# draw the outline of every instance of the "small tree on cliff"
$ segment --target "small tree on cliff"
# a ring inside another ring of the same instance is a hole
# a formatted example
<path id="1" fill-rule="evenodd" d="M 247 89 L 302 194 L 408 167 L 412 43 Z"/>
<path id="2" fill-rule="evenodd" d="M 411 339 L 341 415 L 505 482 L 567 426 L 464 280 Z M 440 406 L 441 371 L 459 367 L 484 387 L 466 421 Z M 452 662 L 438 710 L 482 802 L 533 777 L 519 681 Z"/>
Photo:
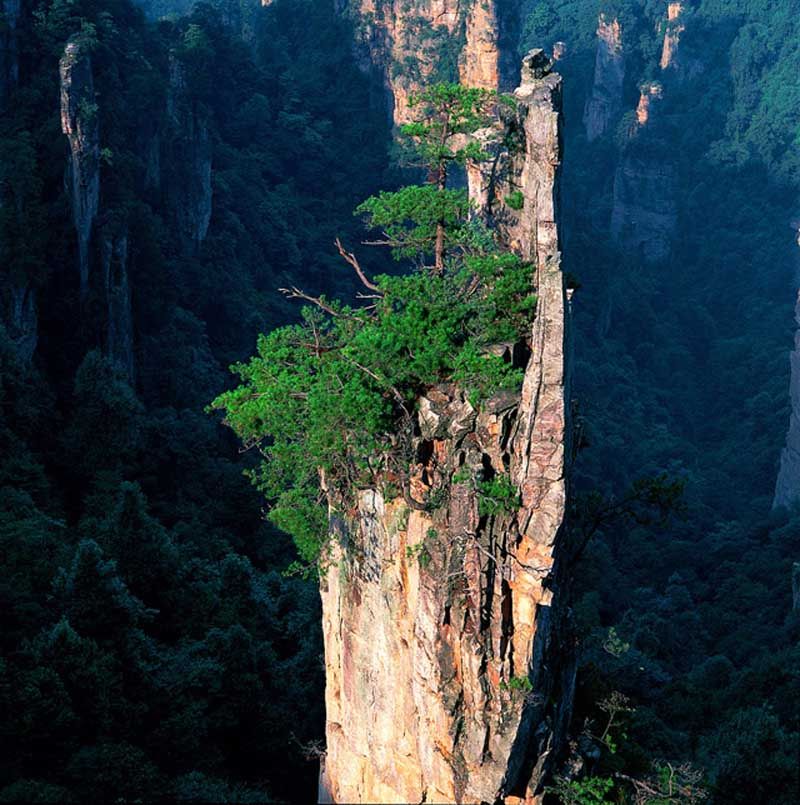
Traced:
<path id="1" fill-rule="evenodd" d="M 336 241 L 340 255 L 352 267 L 368 292 L 359 295 L 359 307 L 309 294 L 295 287 L 283 291 L 290 297 L 307 301 L 300 324 L 279 328 L 258 339 L 258 354 L 248 362 L 231 367 L 243 380 L 240 386 L 218 397 L 210 407 L 225 410 L 225 420 L 248 446 L 259 450 L 264 459 L 251 477 L 271 502 L 270 520 L 293 536 L 302 559 L 317 563 L 328 535 L 327 499 L 347 513 L 358 490 L 390 483 L 399 487 L 409 506 L 420 508 L 427 502 L 412 499 L 408 479 L 417 399 L 422 392 L 440 382 L 456 382 L 476 404 L 502 389 L 519 387 L 522 372 L 487 349 L 490 345 L 526 336 L 535 310 L 531 266 L 500 248 L 491 232 L 471 217 L 466 191 L 447 188 L 448 167 L 482 156 L 464 135 L 488 123 L 497 98 L 493 92 L 439 84 L 419 96 L 420 121 L 403 128 L 428 176 L 428 183 L 374 196 L 357 208 L 371 226 L 383 229 L 384 240 L 398 258 L 418 257 L 416 270 L 404 276 L 366 277 L 355 254 Z M 434 255 L 433 271 L 424 265 L 424 257 Z"/>
<path id="2" fill-rule="evenodd" d="M 464 166 L 468 161 L 480 161 L 488 157 L 470 135 L 491 123 L 498 98 L 495 92 L 453 84 L 437 84 L 412 97 L 410 106 L 417 111 L 417 121 L 401 126 L 401 132 L 411 144 L 411 157 L 406 164 L 425 170 L 427 177 L 427 184 L 408 186 L 394 192 L 383 192 L 363 202 L 355 212 L 364 214 L 369 226 L 383 230 L 384 240 L 368 242 L 374 245 L 389 245 L 398 257 L 424 257 L 433 255 L 435 272 L 442 273 L 447 252 L 454 247 L 465 247 L 472 239 L 468 230 L 469 200 L 465 190 L 448 188 L 448 177 L 452 165 Z"/>

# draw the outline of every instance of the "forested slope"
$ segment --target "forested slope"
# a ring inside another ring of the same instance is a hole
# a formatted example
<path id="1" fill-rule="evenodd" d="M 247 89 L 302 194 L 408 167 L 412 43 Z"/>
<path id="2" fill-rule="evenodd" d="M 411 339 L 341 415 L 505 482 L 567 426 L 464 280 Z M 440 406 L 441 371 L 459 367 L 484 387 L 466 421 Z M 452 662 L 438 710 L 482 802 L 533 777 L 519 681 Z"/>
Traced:
<path id="1" fill-rule="evenodd" d="M 312 584 L 280 575 L 291 559 L 288 540 L 262 521 L 260 499 L 241 473 L 250 460 L 204 408 L 227 384 L 227 364 L 249 352 L 257 332 L 295 315 L 274 291 L 299 279 L 316 291 L 333 290 L 344 276 L 332 240 L 356 226 L 350 210 L 372 190 L 386 168 L 387 125 L 382 111 L 370 112 L 367 81 L 352 63 L 349 30 L 325 3 L 281 3 L 253 14 L 255 27 L 246 41 L 221 11 L 203 5 L 178 22 L 150 22 L 127 0 L 24 4 L 17 20 L 6 19 L 16 61 L 4 76 L 0 125 L 0 256 L 3 314 L 0 342 L 0 527 L 4 573 L 0 594 L 2 612 L 0 800 L 52 801 L 139 798 L 262 801 L 269 795 L 313 797 L 315 771 L 305 764 L 301 745 L 321 734 L 322 671 L 318 594 Z M 92 181 L 98 190 L 87 242 L 87 288 L 80 290 L 77 220 L 92 218 Z M 72 61 L 63 58 L 67 41 L 73 42 Z"/>
<path id="2" fill-rule="evenodd" d="M 717 802 L 797 802 L 798 694 L 800 667 L 798 612 L 792 609 L 792 563 L 800 557 L 800 521 L 795 511 L 772 510 L 772 495 L 789 417 L 789 365 L 798 261 L 796 234 L 800 108 L 793 74 L 800 58 L 796 13 L 784 2 L 671 3 L 672 22 L 665 3 L 550 2 L 539 3 L 528 20 L 527 43 L 564 40 L 567 53 L 558 65 L 565 78 L 565 263 L 583 285 L 575 294 L 575 386 L 582 419 L 584 448 L 576 464 L 577 492 L 600 490 L 620 501 L 635 478 L 663 474 L 685 480 L 684 512 L 667 526 L 615 521 L 604 526 L 576 569 L 576 618 L 585 648 L 579 688 L 584 713 L 604 725 L 608 716 L 596 707 L 614 688 L 628 695 L 637 711 L 624 717 L 628 739 L 593 766 L 601 776 L 650 756 L 691 760 L 705 770 Z M 598 10 L 605 18 L 605 37 L 617 22 L 620 41 L 600 44 L 604 55 L 596 60 Z M 607 114 L 607 130 L 596 133 L 599 113 Z"/>

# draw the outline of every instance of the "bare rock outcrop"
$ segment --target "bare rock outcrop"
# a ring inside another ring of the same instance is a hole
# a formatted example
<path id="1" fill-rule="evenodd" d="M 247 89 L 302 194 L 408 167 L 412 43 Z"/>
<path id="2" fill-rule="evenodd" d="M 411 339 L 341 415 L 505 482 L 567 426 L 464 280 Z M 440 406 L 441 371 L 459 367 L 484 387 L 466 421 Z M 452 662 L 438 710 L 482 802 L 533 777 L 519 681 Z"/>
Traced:
<path id="1" fill-rule="evenodd" d="M 569 455 L 568 390 L 566 363 L 567 314 L 557 228 L 561 83 L 539 52 L 526 59 L 516 109 L 507 116 L 516 144 L 504 158 L 503 173 L 483 189 L 483 209 L 498 207 L 510 187 L 518 188 L 525 201 L 499 222 L 511 247 L 534 264 L 539 306 L 529 341 L 512 356 L 525 370 L 521 394 L 499 394 L 478 411 L 452 384 L 433 388 L 420 399 L 414 460 L 409 468 L 412 499 L 429 501 L 426 507 L 410 506 L 405 497 L 374 488 L 358 492 L 356 510 L 331 524 L 336 536 L 334 554 L 321 585 L 326 666 L 327 750 L 320 782 L 321 802 L 540 802 L 543 782 L 565 740 L 573 693 L 574 667 L 566 621 L 561 564 Z M 518 496 L 508 507 L 488 505 L 479 481 L 495 478 Z"/>
<path id="2" fill-rule="evenodd" d="M 513 9 L 498 9 L 497 0 L 346 0 L 339 9 L 352 18 L 356 27 L 357 47 L 363 69 L 377 69 L 390 98 L 392 119 L 398 126 L 413 119 L 409 101 L 413 94 L 432 81 L 460 79 L 466 85 L 488 89 L 500 89 L 505 83 L 505 61 L 501 55 L 500 42 L 516 24 L 517 2 L 512 3 Z"/>
<path id="3" fill-rule="evenodd" d="M 611 231 L 613 237 L 627 253 L 648 263 L 657 263 L 666 259 L 670 253 L 672 241 L 677 225 L 677 176 L 675 167 L 669 160 L 656 158 L 652 154 L 633 148 L 624 154 L 616 171 L 614 180 Z"/>
<path id="4" fill-rule="evenodd" d="M 683 0 L 671 0 L 667 7 L 667 17 L 660 61 L 661 70 L 665 70 L 676 65 L 676 58 L 681 34 L 686 29 L 681 18 L 684 10 Z"/>
<path id="5" fill-rule="evenodd" d="M 12 346 L 17 359 L 24 364 L 31 363 L 38 341 L 38 315 L 35 288 L 31 282 L 21 284 L 13 278 L 9 278 L 0 291 L 0 327 Z"/>
<path id="6" fill-rule="evenodd" d="M 0 0 L 0 109 L 4 104 L 11 90 L 17 84 L 19 73 L 19 65 L 17 35 L 17 26 L 20 14 L 20 0 Z"/>
<path id="7" fill-rule="evenodd" d="M 782 451 L 772 507 L 790 506 L 800 501 L 800 292 L 798 292 L 797 303 L 795 309 L 795 318 L 798 328 L 795 332 L 794 350 L 790 354 L 790 419 L 785 446 Z"/>
<path id="8" fill-rule="evenodd" d="M 69 142 L 69 159 L 66 178 L 72 212 L 73 222 L 77 232 L 80 294 L 83 299 L 88 291 L 90 264 L 90 245 L 94 223 L 98 211 L 100 187 L 100 141 L 98 108 L 95 97 L 91 57 L 79 38 L 73 38 L 67 43 L 59 64 L 60 83 L 61 127 Z"/>
<path id="9" fill-rule="evenodd" d="M 610 130 L 621 113 L 623 104 L 623 86 L 625 75 L 625 65 L 622 38 L 623 34 L 621 25 L 618 19 L 608 17 L 602 12 L 598 20 L 596 53 L 593 85 L 585 106 L 583 120 L 587 137 L 590 142 L 595 140 Z"/>
<path id="10" fill-rule="evenodd" d="M 170 62 L 170 78 L 167 107 L 168 117 L 168 131 L 165 140 L 166 153 L 162 163 L 169 166 L 165 187 L 170 211 L 183 249 L 189 253 L 196 252 L 208 233 L 212 212 L 212 146 L 207 115 L 188 90 L 184 64 L 173 55 Z"/>
<path id="11" fill-rule="evenodd" d="M 100 260 L 102 269 L 103 289 L 106 306 L 106 353 L 113 362 L 124 371 L 129 381 L 134 380 L 134 364 L 133 331 L 129 274 L 129 237 L 127 224 L 123 223 L 116 225 L 110 224 L 103 228 L 100 237 Z"/>

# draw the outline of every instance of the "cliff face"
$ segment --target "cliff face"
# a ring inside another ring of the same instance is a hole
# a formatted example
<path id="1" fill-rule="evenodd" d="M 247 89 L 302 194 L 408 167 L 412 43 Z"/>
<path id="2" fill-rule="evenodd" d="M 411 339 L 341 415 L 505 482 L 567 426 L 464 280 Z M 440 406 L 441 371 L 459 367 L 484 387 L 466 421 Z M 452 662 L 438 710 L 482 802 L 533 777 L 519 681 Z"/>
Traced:
<path id="1" fill-rule="evenodd" d="M 356 25 L 358 49 L 362 67 L 377 69 L 390 96 L 392 117 L 397 125 L 410 121 L 409 97 L 428 83 L 437 80 L 459 80 L 470 86 L 495 89 L 504 84 L 505 61 L 501 58 L 499 41 L 511 37 L 515 25 L 516 3 L 499 13 L 495 0 L 360 0 L 345 0 L 341 11 L 350 15 Z"/>
<path id="2" fill-rule="evenodd" d="M 660 66 L 663 71 L 675 65 L 676 57 L 681 34 L 684 30 L 684 26 L 681 18 L 683 11 L 683 4 L 682 0 L 673 0 L 668 3 L 667 12 L 667 20 L 660 61 Z"/>
<path id="3" fill-rule="evenodd" d="M 429 511 L 409 508 L 401 497 L 390 499 L 377 489 L 361 491 L 353 519 L 331 524 L 338 537 L 334 558 L 321 584 L 326 665 L 327 748 L 320 788 L 321 801 L 376 802 L 538 801 L 542 780 L 564 739 L 572 700 L 573 670 L 565 635 L 559 554 L 565 509 L 569 431 L 565 360 L 566 318 L 564 283 L 560 268 L 556 214 L 559 164 L 560 77 L 548 72 L 539 55 L 527 60 L 516 96 L 519 108 L 508 117 L 519 147 L 505 156 L 505 171 L 479 200 L 485 208 L 495 206 L 508 186 L 522 190 L 524 208 L 505 217 L 502 226 L 513 249 L 534 263 L 539 302 L 528 354 L 515 356 L 526 369 L 521 395 L 500 395 L 477 412 L 454 386 L 435 387 L 420 401 L 415 464 L 410 468 L 412 496 L 419 500 L 441 491 L 441 504 Z M 487 512 L 474 485 L 479 477 L 506 477 L 521 494 L 518 510 Z"/>
<path id="4" fill-rule="evenodd" d="M 612 235 L 625 250 L 649 263 L 660 262 L 668 257 L 677 225 L 677 176 L 674 163 L 670 156 L 668 143 L 657 135 L 651 136 L 650 130 L 659 123 L 659 114 L 664 92 L 660 82 L 649 82 L 642 86 L 635 116 L 614 177 L 612 214 L 610 227 Z"/>
<path id="5" fill-rule="evenodd" d="M 69 40 L 59 64 L 60 78 L 61 126 L 69 141 L 69 161 L 67 171 L 67 180 L 74 224 L 76 230 L 78 243 L 80 294 L 84 298 L 88 289 L 90 261 L 90 243 L 99 201 L 100 175 L 99 123 L 95 98 L 91 59 L 83 49 L 79 41 Z"/>
<path id="6" fill-rule="evenodd" d="M 0 291 L 0 327 L 13 346 L 14 352 L 18 359 L 23 363 L 30 363 L 38 343 L 38 318 L 36 300 L 36 292 L 32 284 L 28 283 L 20 284 L 11 278 Z"/>
<path id="7" fill-rule="evenodd" d="M 800 500 L 800 291 L 795 309 L 795 318 L 798 328 L 795 333 L 794 348 L 790 355 L 790 400 L 791 406 L 790 421 L 785 446 L 781 453 L 780 464 L 773 501 L 773 507 L 789 506 Z"/>
<path id="8" fill-rule="evenodd" d="M 168 100 L 169 131 L 167 136 L 166 153 L 163 163 L 169 167 L 169 174 L 166 180 L 166 192 L 171 213 L 183 248 L 188 252 L 195 252 L 205 238 L 210 224 L 212 209 L 212 149 L 208 121 L 205 114 L 187 91 L 184 65 L 174 56 L 170 63 L 170 78 Z"/>
<path id="9" fill-rule="evenodd" d="M 17 25 L 20 13 L 20 0 L 1 0 L 0 5 L 0 106 L 3 105 L 10 91 L 17 84 L 19 70 L 17 38 Z"/>
<path id="10" fill-rule="evenodd" d="M 129 380 L 133 381 L 134 373 L 133 332 L 130 289 L 128 270 L 128 229 L 126 223 L 114 227 L 110 225 L 104 228 L 100 240 L 100 252 L 104 295 L 106 303 L 106 353 L 116 364 L 124 370 Z"/>
<path id="11" fill-rule="evenodd" d="M 622 38 L 622 29 L 619 21 L 615 18 L 609 18 L 601 12 L 598 22 L 594 78 L 591 92 L 586 104 L 583 117 L 587 138 L 590 142 L 601 136 L 609 130 L 621 112 L 623 99 L 623 85 L 625 74 L 625 67 Z"/>

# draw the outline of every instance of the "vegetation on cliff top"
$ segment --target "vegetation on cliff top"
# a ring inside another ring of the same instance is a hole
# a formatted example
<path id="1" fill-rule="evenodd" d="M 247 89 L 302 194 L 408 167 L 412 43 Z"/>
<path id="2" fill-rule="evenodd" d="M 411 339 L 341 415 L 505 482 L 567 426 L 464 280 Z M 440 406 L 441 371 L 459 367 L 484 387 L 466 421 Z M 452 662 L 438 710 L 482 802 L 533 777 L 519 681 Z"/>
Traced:
<path id="1" fill-rule="evenodd" d="M 226 421 L 248 446 L 257 447 L 265 459 L 251 477 L 273 503 L 269 518 L 293 536 L 304 561 L 315 562 L 328 535 L 327 508 L 319 478 L 347 504 L 356 489 L 376 484 L 382 473 L 398 480 L 406 495 L 415 402 L 420 393 L 438 382 L 453 381 L 463 388 L 475 404 L 500 390 L 519 386 L 522 371 L 487 350 L 491 345 L 520 339 L 528 330 L 535 308 L 531 265 L 503 249 L 471 209 L 466 190 L 448 187 L 449 166 L 487 157 L 463 137 L 488 124 L 498 99 L 493 92 L 438 83 L 415 98 L 418 121 L 403 127 L 403 134 L 414 143 L 415 165 L 425 170 L 429 181 L 370 197 L 355 210 L 379 236 L 371 243 L 390 247 L 395 257 L 414 260 L 412 273 L 367 279 L 356 256 L 337 242 L 342 257 L 353 267 L 366 289 L 359 307 L 309 295 L 293 287 L 286 295 L 313 303 L 303 309 L 302 323 L 279 328 L 259 338 L 257 356 L 233 367 L 243 384 L 217 398 L 212 405 L 225 411 Z"/>

